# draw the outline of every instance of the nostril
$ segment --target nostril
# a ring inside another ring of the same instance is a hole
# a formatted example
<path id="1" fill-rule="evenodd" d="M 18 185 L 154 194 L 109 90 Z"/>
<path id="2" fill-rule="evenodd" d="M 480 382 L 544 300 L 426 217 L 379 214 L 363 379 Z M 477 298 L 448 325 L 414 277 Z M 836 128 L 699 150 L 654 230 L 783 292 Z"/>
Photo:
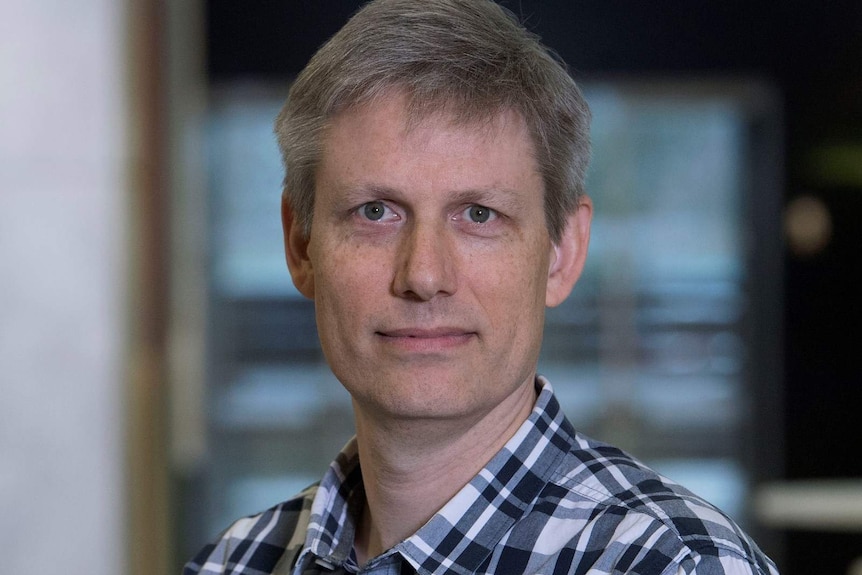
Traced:
<path id="1" fill-rule="evenodd" d="M 432 299 L 437 296 L 454 293 L 456 282 L 455 259 L 444 234 L 430 232 L 418 233 L 414 232 L 402 246 L 394 284 L 396 295 L 424 301 Z"/>

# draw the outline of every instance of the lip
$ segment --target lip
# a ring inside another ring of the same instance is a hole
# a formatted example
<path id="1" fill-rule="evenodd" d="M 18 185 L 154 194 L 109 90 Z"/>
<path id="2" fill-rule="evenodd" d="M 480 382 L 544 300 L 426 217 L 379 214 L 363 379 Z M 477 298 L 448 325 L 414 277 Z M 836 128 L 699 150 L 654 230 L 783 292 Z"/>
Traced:
<path id="1" fill-rule="evenodd" d="M 383 343 L 409 351 L 422 352 L 429 352 L 442 351 L 458 347 L 467 343 L 477 334 L 466 329 L 451 327 L 423 328 L 403 328 L 389 329 L 377 331 L 376 334 Z"/>

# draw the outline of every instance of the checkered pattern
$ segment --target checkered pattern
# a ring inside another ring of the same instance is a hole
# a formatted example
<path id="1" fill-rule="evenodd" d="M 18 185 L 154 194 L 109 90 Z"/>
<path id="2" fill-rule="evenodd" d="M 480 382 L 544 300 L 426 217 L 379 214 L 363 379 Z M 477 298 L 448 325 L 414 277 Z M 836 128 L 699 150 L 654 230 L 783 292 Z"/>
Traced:
<path id="1" fill-rule="evenodd" d="M 617 449 L 577 434 L 563 414 L 548 382 L 539 377 L 540 394 L 530 418 L 491 462 L 420 530 L 365 566 L 361 572 L 379 574 L 522 574 L 778 575 L 774 565 L 744 532 L 716 508 Z M 259 515 L 240 520 L 187 564 L 183 575 L 289 575 L 359 573 L 352 550 L 355 521 L 364 497 L 356 446 L 353 440 L 339 455 L 319 485 Z"/>

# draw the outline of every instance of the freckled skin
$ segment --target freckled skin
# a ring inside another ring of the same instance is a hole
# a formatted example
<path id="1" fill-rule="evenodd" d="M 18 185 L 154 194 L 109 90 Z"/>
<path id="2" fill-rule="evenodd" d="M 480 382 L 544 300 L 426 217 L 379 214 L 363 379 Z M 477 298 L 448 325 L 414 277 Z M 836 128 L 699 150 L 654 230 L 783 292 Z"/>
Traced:
<path id="1" fill-rule="evenodd" d="M 577 276 L 555 273 L 559 255 L 550 240 L 545 223 L 542 182 L 533 158 L 532 145 L 523 122 L 516 114 L 502 114 L 490 128 L 454 125 L 447 116 L 433 115 L 407 130 L 403 101 L 397 94 L 335 117 L 324 139 L 324 151 L 317 175 L 314 217 L 310 237 L 305 241 L 295 229 L 289 231 L 288 259 L 294 281 L 301 292 L 315 300 L 320 341 L 332 370 L 354 398 L 356 408 L 380 420 L 480 420 L 514 397 L 530 397 L 538 357 L 546 305 L 558 305 L 568 294 Z M 477 205 L 491 210 L 484 215 Z"/>

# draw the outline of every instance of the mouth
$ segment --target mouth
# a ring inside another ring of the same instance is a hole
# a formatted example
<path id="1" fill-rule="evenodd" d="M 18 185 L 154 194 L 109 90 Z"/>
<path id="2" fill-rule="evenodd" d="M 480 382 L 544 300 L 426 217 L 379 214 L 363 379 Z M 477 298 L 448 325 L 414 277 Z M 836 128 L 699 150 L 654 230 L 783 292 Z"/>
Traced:
<path id="1" fill-rule="evenodd" d="M 459 328 L 446 327 L 438 328 L 402 328 L 377 331 L 376 334 L 383 343 L 408 351 L 423 352 L 429 352 L 442 351 L 458 347 L 467 343 L 478 334 L 471 331 Z"/>

